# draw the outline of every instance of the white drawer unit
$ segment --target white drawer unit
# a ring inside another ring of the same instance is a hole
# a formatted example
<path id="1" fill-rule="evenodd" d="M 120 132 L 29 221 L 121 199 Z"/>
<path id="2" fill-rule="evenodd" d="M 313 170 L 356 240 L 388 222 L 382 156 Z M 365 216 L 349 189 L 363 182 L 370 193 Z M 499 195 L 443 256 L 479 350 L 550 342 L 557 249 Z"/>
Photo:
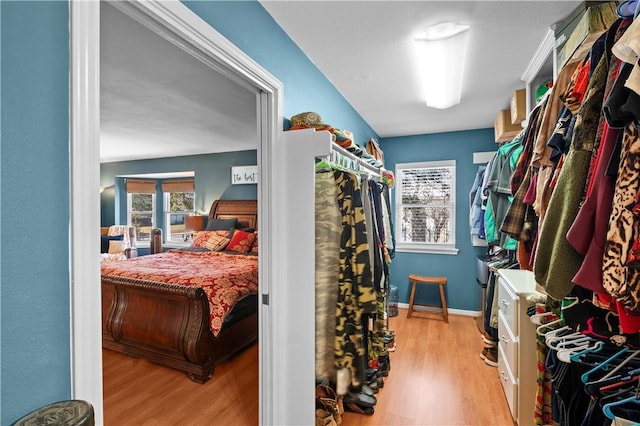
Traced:
<path id="1" fill-rule="evenodd" d="M 518 425 L 523 426 L 533 424 L 533 417 L 535 408 L 536 386 L 536 350 L 535 327 L 531 322 L 527 314 L 528 303 L 525 298 L 531 294 L 537 294 L 533 273 L 529 271 L 504 269 L 498 271 L 498 371 L 505 395 L 514 420 Z"/>

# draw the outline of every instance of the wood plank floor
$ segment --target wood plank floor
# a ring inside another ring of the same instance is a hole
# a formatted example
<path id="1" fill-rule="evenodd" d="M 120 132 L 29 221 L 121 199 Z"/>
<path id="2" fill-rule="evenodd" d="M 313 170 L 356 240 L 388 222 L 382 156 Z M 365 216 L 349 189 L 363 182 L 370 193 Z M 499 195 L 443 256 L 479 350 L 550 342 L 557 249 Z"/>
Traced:
<path id="1" fill-rule="evenodd" d="M 400 309 L 399 316 L 391 318 L 390 327 L 396 332 L 397 350 L 391 353 L 391 372 L 377 398 L 374 416 L 344 413 L 342 426 L 375 425 L 489 425 L 493 426 L 513 424 L 496 369 L 485 364 L 480 358 L 482 343 L 473 318 L 449 315 L 449 324 L 445 324 L 439 315 L 416 311 L 410 320 L 406 320 L 406 310 Z M 103 349 L 105 424 L 109 426 L 176 425 L 255 425 L 258 421 L 258 395 L 257 346 L 253 346 L 232 360 L 218 366 L 213 378 L 203 386 L 193 383 L 182 373 Z"/>

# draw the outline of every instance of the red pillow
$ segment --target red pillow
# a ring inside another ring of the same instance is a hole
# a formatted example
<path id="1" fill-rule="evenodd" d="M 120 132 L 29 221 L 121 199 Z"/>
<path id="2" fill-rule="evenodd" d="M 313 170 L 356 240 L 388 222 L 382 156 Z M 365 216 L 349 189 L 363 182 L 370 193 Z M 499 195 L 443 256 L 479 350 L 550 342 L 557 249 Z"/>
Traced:
<path id="1" fill-rule="evenodd" d="M 251 232 L 247 232 L 239 230 L 235 230 L 231 239 L 228 245 L 226 246 L 225 251 L 231 251 L 241 253 L 248 253 L 251 249 L 256 237 L 255 233 Z"/>

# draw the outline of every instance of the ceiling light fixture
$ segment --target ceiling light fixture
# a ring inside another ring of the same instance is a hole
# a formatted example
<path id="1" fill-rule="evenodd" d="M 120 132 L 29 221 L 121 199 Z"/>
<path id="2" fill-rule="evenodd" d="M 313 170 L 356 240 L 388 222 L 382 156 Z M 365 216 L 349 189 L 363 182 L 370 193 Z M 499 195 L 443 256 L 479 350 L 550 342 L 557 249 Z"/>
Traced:
<path id="1" fill-rule="evenodd" d="M 429 27 L 417 35 L 415 39 L 423 78 L 427 106 L 440 109 L 445 109 L 460 103 L 464 65 L 466 55 L 467 37 L 469 25 L 448 22 Z"/>

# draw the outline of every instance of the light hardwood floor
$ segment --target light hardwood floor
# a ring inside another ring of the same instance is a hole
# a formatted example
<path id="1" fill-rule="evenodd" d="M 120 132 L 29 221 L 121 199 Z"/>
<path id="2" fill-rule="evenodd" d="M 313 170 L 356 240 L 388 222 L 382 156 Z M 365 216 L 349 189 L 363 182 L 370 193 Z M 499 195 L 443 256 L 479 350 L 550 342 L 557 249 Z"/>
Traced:
<path id="1" fill-rule="evenodd" d="M 479 356 L 483 345 L 473 318 L 453 315 L 449 315 L 449 324 L 445 324 L 440 315 L 415 310 L 411 319 L 406 320 L 406 310 L 400 309 L 399 316 L 391 318 L 390 327 L 396 332 L 397 350 L 391 353 L 391 370 L 384 387 L 377 395 L 378 400 L 373 417 L 345 412 L 342 426 L 374 425 L 489 425 L 493 426 L 513 424 L 496 369 L 485 364 Z M 257 346 L 253 346 L 232 360 L 218 366 L 212 379 L 204 385 L 194 384 L 182 373 L 103 349 L 105 422 L 107 426 L 178 425 L 256 425 L 258 420 L 258 395 Z"/>

